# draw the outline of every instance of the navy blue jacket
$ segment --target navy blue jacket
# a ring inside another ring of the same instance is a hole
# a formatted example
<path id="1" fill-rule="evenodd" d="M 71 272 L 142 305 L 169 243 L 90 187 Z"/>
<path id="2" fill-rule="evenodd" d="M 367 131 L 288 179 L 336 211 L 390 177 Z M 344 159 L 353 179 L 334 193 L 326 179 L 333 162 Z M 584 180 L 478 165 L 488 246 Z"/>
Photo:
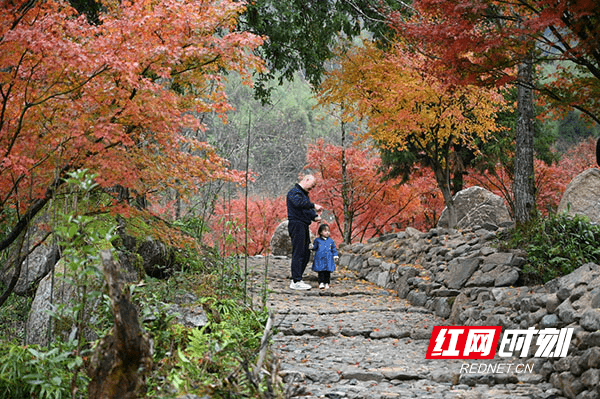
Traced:
<path id="1" fill-rule="evenodd" d="M 314 208 L 314 203 L 311 202 L 309 198 L 308 192 L 303 189 L 298 183 L 288 192 L 286 200 L 289 221 L 299 221 L 309 225 L 318 216 Z"/>

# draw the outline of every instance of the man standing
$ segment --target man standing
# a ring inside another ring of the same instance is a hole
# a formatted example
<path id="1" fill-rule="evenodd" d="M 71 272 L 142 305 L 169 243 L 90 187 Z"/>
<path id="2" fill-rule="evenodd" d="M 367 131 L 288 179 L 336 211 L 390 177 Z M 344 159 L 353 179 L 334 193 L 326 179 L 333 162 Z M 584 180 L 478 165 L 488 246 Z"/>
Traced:
<path id="1" fill-rule="evenodd" d="M 288 213 L 288 231 L 291 238 L 292 246 L 292 253 L 291 268 L 292 280 L 290 284 L 290 289 L 301 290 L 307 290 L 312 287 L 302 281 L 302 277 L 310 258 L 309 243 L 310 245 L 309 225 L 314 221 L 318 223 L 321 219 L 318 214 L 322 209 L 320 205 L 312 203 L 309 198 L 309 192 L 316 184 L 315 177 L 311 175 L 307 175 L 288 192 L 286 201 Z"/>

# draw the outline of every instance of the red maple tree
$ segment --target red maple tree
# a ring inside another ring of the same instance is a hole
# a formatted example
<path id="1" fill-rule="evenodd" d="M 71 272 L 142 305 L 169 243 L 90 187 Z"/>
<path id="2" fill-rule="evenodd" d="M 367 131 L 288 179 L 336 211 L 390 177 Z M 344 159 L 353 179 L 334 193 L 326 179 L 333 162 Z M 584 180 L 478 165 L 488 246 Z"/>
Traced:
<path id="1" fill-rule="evenodd" d="M 431 55 L 430 70 L 454 80 L 473 83 L 501 85 L 517 78 L 513 67 L 531 58 L 536 64 L 545 63 L 554 66 L 555 70 L 538 83 L 537 88 L 554 107 L 564 110 L 575 108 L 600 123 L 600 98 L 597 94 L 600 87 L 600 54 L 598 50 L 600 39 L 600 5 L 594 0 L 567 1 L 551 0 L 522 0 L 518 2 L 506 2 L 494 0 L 415 0 L 412 4 L 413 18 L 409 20 L 399 13 L 390 15 L 390 22 L 404 36 L 411 39 L 418 50 Z"/>
<path id="2" fill-rule="evenodd" d="M 0 220 L 5 226 L 5 233 L 0 239 L 0 251 L 10 245 L 30 221 L 57 192 L 69 171 L 84 168 L 97 175 L 97 181 L 104 190 L 119 186 L 140 197 L 170 189 L 185 197 L 206 181 L 219 178 L 238 179 L 239 175 L 229 170 L 227 163 L 201 138 L 203 127 L 198 117 L 207 112 L 222 114 L 230 108 L 223 90 L 223 70 L 237 71 L 249 80 L 251 71 L 262 68 L 262 62 L 252 51 L 263 42 L 259 36 L 235 31 L 237 17 L 243 10 L 243 4 L 232 0 L 146 1 L 106 1 L 98 24 L 92 24 L 63 0 L 28 1 L 16 0 L 0 4 L 0 191 Z"/>
<path id="3" fill-rule="evenodd" d="M 317 177 L 318 183 L 311 193 L 311 199 L 323 206 L 328 212 L 323 215 L 331 217 L 332 235 L 339 240 L 347 236 L 353 241 L 359 241 L 390 232 L 400 230 L 408 226 L 423 227 L 427 224 L 431 209 L 422 202 L 426 199 L 436 199 L 443 204 L 442 196 L 429 195 L 437 186 L 432 173 L 416 173 L 413 180 L 401 185 L 401 178 L 385 179 L 380 172 L 381 160 L 377 152 L 368 148 L 361 148 L 356 145 L 345 148 L 319 140 L 308 148 L 307 159 L 307 169 L 314 171 Z M 346 182 L 348 186 L 348 196 L 342 195 L 343 186 L 342 165 L 342 150 L 344 150 L 347 164 Z M 349 224 L 344 224 L 346 216 L 352 219 Z M 345 228 L 350 229 L 350 233 L 346 236 Z M 343 212 L 345 204 L 348 212 Z"/>

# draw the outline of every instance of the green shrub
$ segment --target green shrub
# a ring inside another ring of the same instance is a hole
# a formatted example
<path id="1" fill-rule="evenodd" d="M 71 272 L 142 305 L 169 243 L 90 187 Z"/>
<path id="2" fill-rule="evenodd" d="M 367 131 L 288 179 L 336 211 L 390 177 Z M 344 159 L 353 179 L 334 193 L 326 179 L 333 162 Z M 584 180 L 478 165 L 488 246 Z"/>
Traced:
<path id="1" fill-rule="evenodd" d="M 505 236 L 503 245 L 512 248 L 519 248 L 525 250 L 527 254 L 527 262 L 523 269 L 524 276 L 527 283 L 544 283 L 555 278 L 568 274 L 583 264 L 590 262 L 600 263 L 600 225 L 592 224 L 583 216 L 571 216 L 564 214 L 552 214 L 545 218 L 536 218 L 525 224 L 509 232 L 506 238 Z"/>
<path id="2" fill-rule="evenodd" d="M 86 392 L 88 381 L 85 373 L 77 372 L 83 365 L 82 357 L 74 355 L 75 343 L 71 342 L 53 344 L 48 348 L 42 351 L 36 346 L 27 347 L 0 342 L 0 397 L 7 399 L 22 399 L 26 398 L 55 399 L 77 397 L 87 397 Z M 76 396 L 72 396 L 73 389 L 77 390 Z"/>
<path id="3" fill-rule="evenodd" d="M 178 352 L 178 366 L 168 378 L 179 391 L 194 391 L 204 395 L 209 387 L 211 397 L 246 397 L 251 396 L 254 388 L 245 378 L 246 373 L 255 362 L 268 314 L 266 310 L 256 311 L 232 299 L 216 299 L 211 297 L 202 299 L 206 309 L 210 309 L 209 315 L 209 323 L 200 330 L 196 329 L 190 331 L 189 342 L 186 348 Z"/>

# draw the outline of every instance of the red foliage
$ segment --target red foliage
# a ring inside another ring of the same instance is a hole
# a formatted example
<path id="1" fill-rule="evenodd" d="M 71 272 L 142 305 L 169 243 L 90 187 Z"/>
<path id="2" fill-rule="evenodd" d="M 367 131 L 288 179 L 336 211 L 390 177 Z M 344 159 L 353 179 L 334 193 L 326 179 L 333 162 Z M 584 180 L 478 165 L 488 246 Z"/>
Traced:
<path id="1" fill-rule="evenodd" d="M 410 38 L 419 51 L 431 55 L 431 62 L 427 65 L 430 71 L 454 81 L 484 84 L 502 85 L 517 78 L 513 67 L 534 54 L 537 62 L 551 62 L 556 66 L 556 73 L 541 83 L 540 92 L 554 105 L 564 109 L 577 108 L 598 121 L 598 89 L 600 85 L 600 71 L 598 67 L 598 47 L 600 6 L 593 0 L 566 1 L 554 0 L 522 0 L 515 2 L 492 0 L 416 0 L 411 3 L 415 12 L 412 20 L 406 21 L 405 16 L 399 13 L 390 15 L 390 22 L 405 38 Z"/>
<path id="2" fill-rule="evenodd" d="M 595 138 L 590 138 L 583 141 L 563 155 L 557 164 L 549 165 L 539 160 L 535 160 L 535 173 L 537 209 L 544 215 L 556 211 L 561 198 L 567 186 L 574 177 L 588 168 L 595 167 Z M 484 176 L 477 172 L 470 171 L 465 180 L 466 185 L 479 185 L 505 198 L 512 193 L 511 189 L 512 183 L 507 174 L 500 170 L 500 180 L 488 175 Z M 508 189 L 508 195 L 506 190 L 501 190 L 500 186 Z"/>
<path id="3" fill-rule="evenodd" d="M 222 199 L 218 203 L 210 223 L 211 230 L 206 239 L 211 245 L 216 245 L 223 255 L 240 254 L 246 253 L 250 255 L 266 254 L 269 250 L 270 240 L 278 224 L 287 219 L 287 212 L 284 197 L 273 198 L 262 198 L 250 197 L 247 202 L 247 213 L 248 217 L 246 220 L 246 202 L 244 198 L 238 198 L 230 200 Z M 246 230 L 248 243 L 246 249 Z"/>
<path id="4" fill-rule="evenodd" d="M 307 169 L 315 171 L 318 183 L 311 193 L 311 199 L 323 206 L 329 211 L 332 219 L 332 234 L 337 240 L 341 240 L 344 232 L 344 201 L 347 208 L 347 214 L 352 217 L 351 235 L 352 241 L 359 241 L 383 234 L 403 229 L 408 226 L 424 229 L 431 227 L 435 222 L 436 206 L 443 202 L 441 195 L 435 195 L 439 191 L 432 173 L 423 173 L 416 176 L 408 183 L 400 185 L 400 179 L 383 180 L 383 176 L 378 173 L 381 162 L 378 154 L 372 150 L 355 147 L 349 147 L 344 150 L 347 164 L 347 180 L 348 188 L 345 202 L 342 184 L 342 147 L 320 141 L 309 146 L 307 157 Z"/>
<path id="5" fill-rule="evenodd" d="M 573 178 L 587 169 L 595 167 L 595 139 L 589 138 L 571 149 L 567 153 L 563 154 L 558 164 L 550 166 L 542 162 L 536 162 L 536 169 L 537 204 L 538 208 L 543 214 L 547 215 L 549 211 L 555 212 L 562 196 L 567 186 Z"/>

